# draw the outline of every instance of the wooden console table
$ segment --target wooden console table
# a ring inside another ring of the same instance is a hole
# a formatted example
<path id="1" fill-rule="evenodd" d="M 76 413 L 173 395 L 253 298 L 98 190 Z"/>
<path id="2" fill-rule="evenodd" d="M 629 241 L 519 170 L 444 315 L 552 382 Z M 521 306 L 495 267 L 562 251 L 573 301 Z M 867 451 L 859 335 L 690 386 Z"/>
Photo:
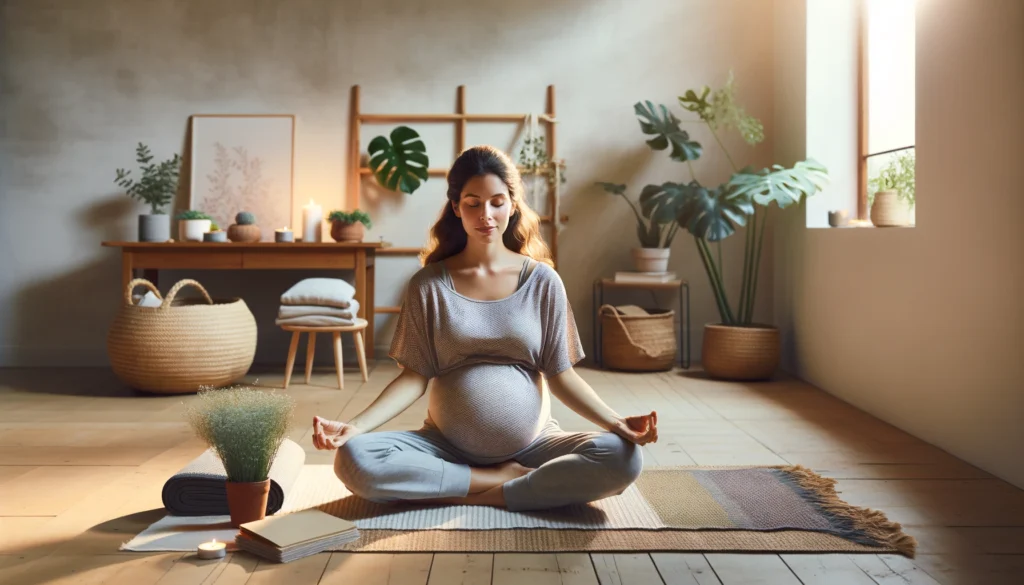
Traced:
<path id="1" fill-rule="evenodd" d="M 295 242 L 291 243 L 260 242 L 256 243 L 172 242 L 148 242 L 113 241 L 101 243 L 103 246 L 120 248 L 122 256 L 122 291 L 134 277 L 134 270 L 142 270 L 146 278 L 156 283 L 159 269 L 215 269 L 219 270 L 272 269 L 304 270 L 311 269 L 354 269 L 355 297 L 359 304 L 358 316 L 370 322 L 366 332 L 366 357 L 374 358 L 374 291 L 376 250 L 389 245 L 381 242 L 341 243 L 328 242 L 316 243 Z"/>

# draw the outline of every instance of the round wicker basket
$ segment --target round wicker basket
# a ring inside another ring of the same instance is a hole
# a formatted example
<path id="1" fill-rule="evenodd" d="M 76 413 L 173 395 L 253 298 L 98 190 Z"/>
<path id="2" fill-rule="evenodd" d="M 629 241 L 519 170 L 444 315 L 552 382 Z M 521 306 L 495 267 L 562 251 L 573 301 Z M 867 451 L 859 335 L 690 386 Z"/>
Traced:
<path id="1" fill-rule="evenodd" d="M 739 326 L 730 326 L 718 324 L 709 324 L 705 326 L 702 348 L 702 364 L 705 371 L 714 378 L 733 380 L 762 380 L 771 378 L 778 366 L 780 359 L 780 341 L 779 330 L 775 327 L 767 325 Z"/>
<path id="2" fill-rule="evenodd" d="M 677 345 L 674 324 L 674 311 L 659 309 L 649 309 L 647 315 L 624 315 L 613 306 L 605 304 L 601 306 L 599 311 L 602 322 L 601 348 L 603 366 L 609 369 L 627 371 L 664 371 L 672 368 L 676 357 Z"/>
<path id="3" fill-rule="evenodd" d="M 909 221 L 908 206 L 898 198 L 898 193 L 894 190 L 885 190 L 876 192 L 870 211 L 870 217 L 872 224 L 878 227 L 894 227 L 907 225 Z"/>
<path id="4" fill-rule="evenodd" d="M 134 388 L 154 393 L 173 394 L 197 392 L 202 385 L 216 387 L 231 383 L 247 373 L 254 359 L 257 336 L 256 320 L 242 298 L 213 300 L 198 282 L 188 279 L 178 281 L 164 299 L 152 283 L 144 279 L 134 279 L 128 285 L 123 302 L 108 333 L 107 344 L 108 355 L 115 374 L 125 383 Z M 162 302 L 159 307 L 143 307 L 133 303 L 132 292 L 139 285 L 147 286 Z M 202 292 L 202 298 L 175 298 L 183 286 L 194 286 Z"/>

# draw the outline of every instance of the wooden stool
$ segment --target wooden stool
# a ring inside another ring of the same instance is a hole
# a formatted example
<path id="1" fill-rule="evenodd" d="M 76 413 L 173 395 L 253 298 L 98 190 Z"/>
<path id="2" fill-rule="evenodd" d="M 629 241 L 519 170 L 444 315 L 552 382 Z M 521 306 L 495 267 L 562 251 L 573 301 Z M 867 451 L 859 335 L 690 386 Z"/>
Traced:
<path id="1" fill-rule="evenodd" d="M 284 389 L 288 388 L 294 364 L 297 349 L 301 333 L 309 333 L 306 358 L 305 383 L 310 383 L 314 356 L 316 333 L 332 333 L 338 383 L 340 389 L 344 389 L 343 376 L 343 365 L 341 333 L 346 332 L 352 332 L 354 337 L 358 359 L 363 381 L 367 381 L 368 377 L 363 336 L 362 331 L 369 325 L 365 319 L 356 318 L 353 325 L 313 327 L 281 325 L 282 329 L 293 332 L 287 360 L 284 384 Z"/>

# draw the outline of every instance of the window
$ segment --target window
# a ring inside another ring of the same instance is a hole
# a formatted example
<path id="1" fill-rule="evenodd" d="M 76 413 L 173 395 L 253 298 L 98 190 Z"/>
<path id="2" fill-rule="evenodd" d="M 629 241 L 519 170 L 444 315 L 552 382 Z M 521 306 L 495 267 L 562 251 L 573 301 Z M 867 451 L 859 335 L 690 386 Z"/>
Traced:
<path id="1" fill-rule="evenodd" d="M 914 202 L 913 177 L 915 146 L 915 0 L 864 0 L 860 33 L 860 157 L 858 175 L 858 217 L 863 220 L 868 219 L 879 176 L 896 177 L 901 201 L 906 207 L 912 224 Z"/>

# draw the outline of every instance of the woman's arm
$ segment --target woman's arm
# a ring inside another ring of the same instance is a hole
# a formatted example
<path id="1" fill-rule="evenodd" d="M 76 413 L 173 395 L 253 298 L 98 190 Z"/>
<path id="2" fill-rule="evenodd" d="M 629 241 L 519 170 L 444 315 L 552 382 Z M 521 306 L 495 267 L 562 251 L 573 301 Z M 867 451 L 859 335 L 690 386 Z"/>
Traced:
<path id="1" fill-rule="evenodd" d="M 374 401 L 359 414 L 352 418 L 347 424 L 355 427 L 361 432 L 369 432 L 386 423 L 403 412 L 424 395 L 427 389 L 428 378 L 408 368 L 404 368 L 401 372 L 381 393 Z"/>
<path id="2" fill-rule="evenodd" d="M 387 422 L 405 410 L 426 392 L 428 378 L 406 367 L 382 392 L 369 406 L 347 423 L 325 419 L 318 416 L 313 417 L 313 442 L 317 449 L 338 449 L 354 436 L 371 431 Z"/>
<path id="3" fill-rule="evenodd" d="M 578 414 L 605 430 L 613 432 L 638 444 L 657 441 L 657 417 L 656 412 L 646 415 L 622 417 L 607 405 L 573 368 L 569 368 L 547 380 L 552 394 Z"/>

